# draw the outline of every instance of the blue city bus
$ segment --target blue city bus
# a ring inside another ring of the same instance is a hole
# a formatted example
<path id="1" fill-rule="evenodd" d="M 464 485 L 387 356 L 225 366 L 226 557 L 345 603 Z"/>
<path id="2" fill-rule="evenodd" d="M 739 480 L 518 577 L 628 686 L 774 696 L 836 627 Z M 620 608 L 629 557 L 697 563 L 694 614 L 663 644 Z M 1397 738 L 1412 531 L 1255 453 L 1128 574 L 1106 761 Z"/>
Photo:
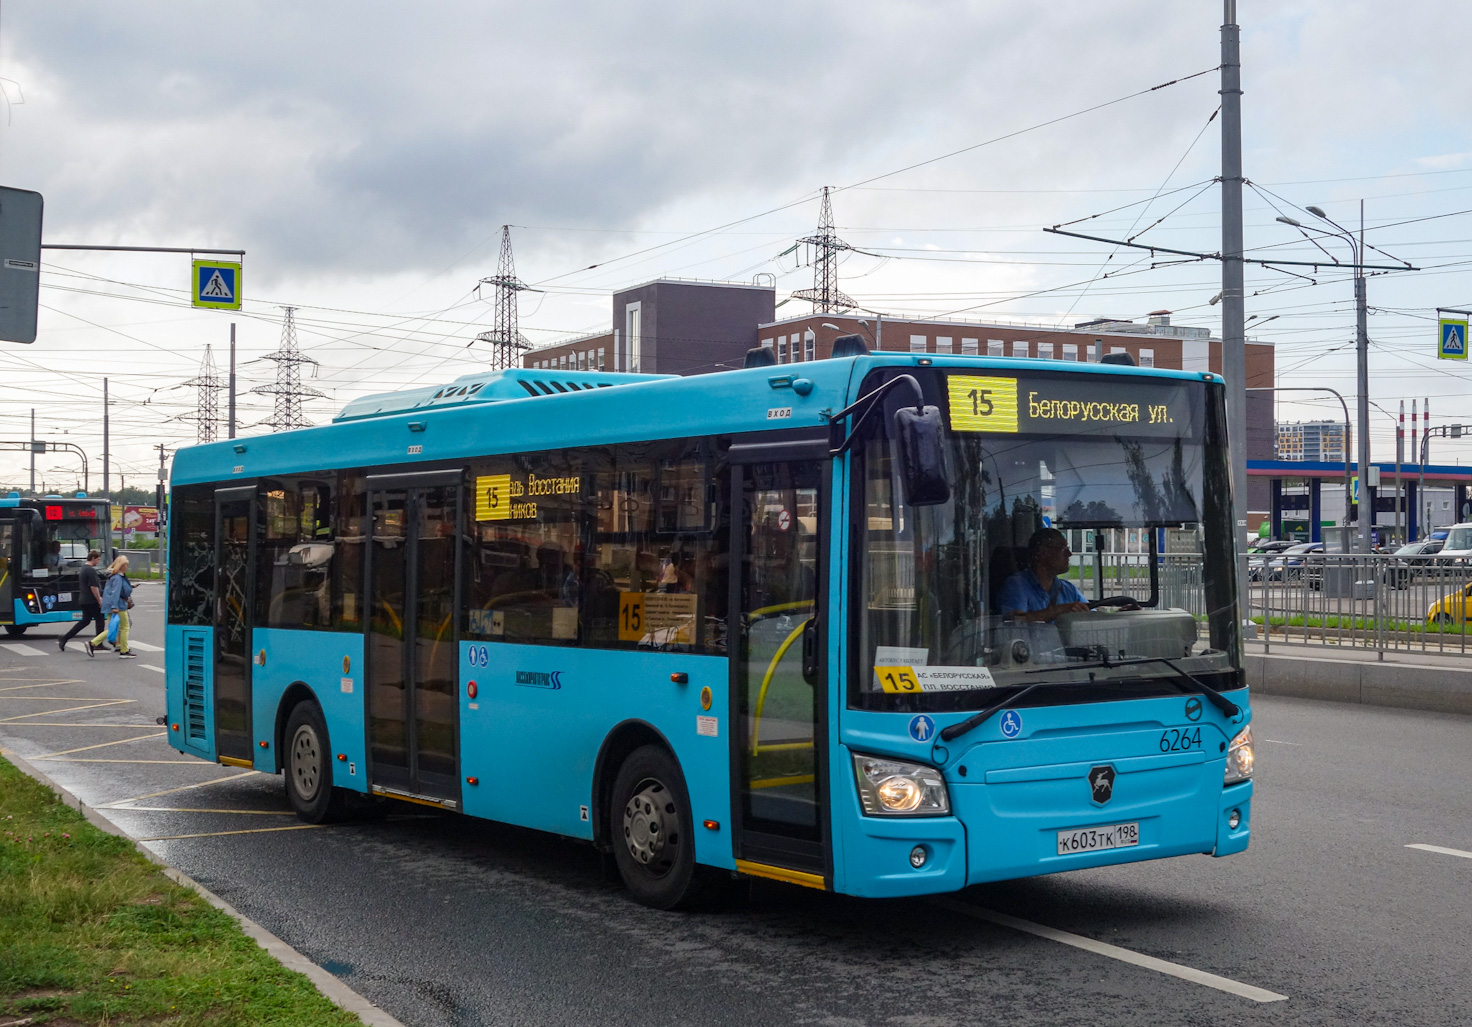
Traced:
<path id="1" fill-rule="evenodd" d="M 9 636 L 21 636 L 33 625 L 81 620 L 82 597 L 78 572 L 92 548 L 101 551 L 110 510 L 106 501 L 79 492 L 72 496 L 23 497 L 15 492 L 0 498 L 0 625 Z"/>
<path id="2" fill-rule="evenodd" d="M 468 375 L 448 384 L 354 400 L 330 425 L 180 449 L 172 467 L 166 672 L 169 740 L 183 754 L 284 776 L 290 805 L 310 823 L 393 798 L 578 838 L 611 854 L 634 899 L 663 909 L 690 904 L 733 878 L 758 877 L 862 896 L 914 896 L 1004 879 L 1194 853 L 1227 856 L 1248 846 L 1253 752 L 1240 635 L 1222 380 L 1214 375 L 1109 365 L 868 351 L 852 336 L 838 358 L 777 366 L 759 349 L 742 369 L 693 377 L 522 369 Z M 1094 590 L 1095 600 L 1052 617 L 1015 617 L 1000 597 L 1028 568 L 1036 538 L 1093 546 L 1061 575 Z M 1144 555 L 1105 566 L 1105 538 L 1131 538 Z"/>

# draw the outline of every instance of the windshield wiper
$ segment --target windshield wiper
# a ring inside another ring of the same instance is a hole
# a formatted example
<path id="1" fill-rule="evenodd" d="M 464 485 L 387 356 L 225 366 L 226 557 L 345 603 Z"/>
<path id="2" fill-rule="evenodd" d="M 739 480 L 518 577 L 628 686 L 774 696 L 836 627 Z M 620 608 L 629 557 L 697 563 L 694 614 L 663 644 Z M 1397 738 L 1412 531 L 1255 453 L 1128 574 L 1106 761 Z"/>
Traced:
<path id="1" fill-rule="evenodd" d="M 950 741 L 980 725 L 996 713 L 1013 705 L 1031 692 L 1040 688 L 1050 687 L 1054 685 L 1075 684 L 1075 682 L 1039 682 L 1026 686 L 991 706 L 977 712 L 967 719 L 948 726 L 939 732 L 939 737 L 945 741 Z"/>
<path id="2" fill-rule="evenodd" d="M 1176 685 L 1189 684 L 1229 718 L 1235 717 L 1242 711 L 1219 691 L 1203 682 L 1168 658 L 1160 657 L 1141 657 L 1115 661 L 1105 659 L 1092 663 L 1068 666 L 1068 670 L 1107 669 L 1151 663 L 1163 663 L 1180 678 Z M 1040 682 L 1024 687 L 1010 696 L 974 714 L 967 719 L 948 726 L 938 733 L 942 741 L 951 741 L 981 725 L 996 713 L 1013 705 L 1035 690 L 1056 685 L 1078 684 L 1082 682 Z M 1057 666 L 1027 671 L 1032 674 L 1053 672 L 1059 669 Z"/>
<path id="3" fill-rule="evenodd" d="M 1067 669 L 1076 670 L 1096 668 L 1112 669 L 1145 664 L 1158 663 L 1167 666 L 1178 678 L 1177 686 L 1188 684 L 1220 710 L 1228 718 L 1234 718 L 1241 712 L 1239 708 L 1216 689 L 1202 681 L 1170 659 L 1163 657 L 1141 657 L 1110 661 L 1107 657 L 1096 662 L 1069 666 Z M 1028 673 L 1041 673 L 1057 668 L 1048 668 L 1031 671 Z M 1190 691 L 1183 687 L 1182 691 Z"/>

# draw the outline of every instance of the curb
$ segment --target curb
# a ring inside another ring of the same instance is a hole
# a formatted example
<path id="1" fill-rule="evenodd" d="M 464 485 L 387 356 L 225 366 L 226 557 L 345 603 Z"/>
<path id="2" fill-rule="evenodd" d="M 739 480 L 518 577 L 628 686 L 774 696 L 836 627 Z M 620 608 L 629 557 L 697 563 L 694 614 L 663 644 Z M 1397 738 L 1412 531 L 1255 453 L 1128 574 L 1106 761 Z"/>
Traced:
<path id="1" fill-rule="evenodd" d="M 177 883 L 194 891 L 211 904 L 236 920 L 246 934 L 286 968 L 306 976 L 322 994 L 337 1006 L 356 1015 L 369 1027 L 406 1027 L 400 1021 L 353 990 L 339 979 L 309 959 L 199 883 L 163 861 L 157 854 L 140 844 L 98 810 L 89 806 L 16 753 L 5 751 L 2 755 L 23 773 L 56 792 L 65 804 L 81 812 L 86 820 L 104 832 L 127 840 L 150 861 L 160 866 L 164 874 Z"/>

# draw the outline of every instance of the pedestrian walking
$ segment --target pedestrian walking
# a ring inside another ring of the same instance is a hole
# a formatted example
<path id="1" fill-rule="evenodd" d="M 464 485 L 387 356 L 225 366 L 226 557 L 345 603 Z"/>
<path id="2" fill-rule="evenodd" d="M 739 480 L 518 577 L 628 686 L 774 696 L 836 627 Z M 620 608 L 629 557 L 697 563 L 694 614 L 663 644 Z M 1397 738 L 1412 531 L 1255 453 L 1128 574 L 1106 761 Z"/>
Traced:
<path id="1" fill-rule="evenodd" d="M 129 564 L 128 557 L 119 554 L 108 568 L 109 576 L 102 592 L 101 611 L 105 619 L 116 613 L 119 617 L 119 629 L 117 641 L 118 657 L 123 658 L 136 658 L 129 648 L 129 610 L 133 604 L 131 596 L 133 587 L 126 574 Z M 86 644 L 89 656 L 94 656 L 96 650 L 106 639 L 108 633 L 104 630 Z"/>
<path id="2" fill-rule="evenodd" d="M 79 570 L 82 611 L 80 619 L 58 641 L 58 649 L 64 652 L 68 641 L 84 629 L 90 622 L 94 623 L 96 632 L 106 635 L 106 620 L 102 612 L 102 585 L 97 569 L 101 556 L 100 551 L 90 550 L 85 565 Z"/>

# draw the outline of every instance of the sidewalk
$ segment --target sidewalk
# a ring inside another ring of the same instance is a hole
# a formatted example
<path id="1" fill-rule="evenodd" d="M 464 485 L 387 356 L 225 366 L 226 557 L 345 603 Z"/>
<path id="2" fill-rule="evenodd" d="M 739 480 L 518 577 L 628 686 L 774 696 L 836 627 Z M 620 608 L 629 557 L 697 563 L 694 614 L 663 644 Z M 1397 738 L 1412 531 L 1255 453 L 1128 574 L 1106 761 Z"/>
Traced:
<path id="1" fill-rule="evenodd" d="M 1382 661 L 1374 649 L 1274 643 L 1267 654 L 1261 641 L 1248 641 L 1245 662 L 1248 685 L 1258 693 L 1472 715 L 1472 658 L 1432 653 L 1386 651 Z"/>

